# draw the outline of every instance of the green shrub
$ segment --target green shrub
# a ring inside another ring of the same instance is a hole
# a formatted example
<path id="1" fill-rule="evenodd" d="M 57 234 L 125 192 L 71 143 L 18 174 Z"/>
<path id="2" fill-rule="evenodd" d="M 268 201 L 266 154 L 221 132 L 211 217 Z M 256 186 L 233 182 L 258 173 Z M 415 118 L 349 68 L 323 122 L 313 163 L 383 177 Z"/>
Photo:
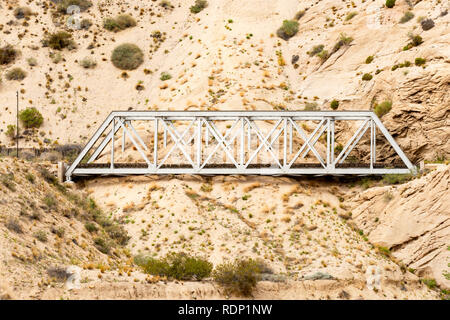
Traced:
<path id="1" fill-rule="evenodd" d="M 327 50 L 322 50 L 321 52 L 316 55 L 323 61 L 323 62 L 327 60 L 329 57 L 330 56 Z"/>
<path id="2" fill-rule="evenodd" d="M 90 222 L 86 222 L 85 225 L 86 230 L 91 233 L 94 232 L 96 232 L 98 229 L 96 225 L 94 223 Z"/>
<path id="3" fill-rule="evenodd" d="M 30 183 L 34 184 L 35 180 L 35 176 L 31 173 L 27 173 L 25 176 L 25 177 Z"/>
<path id="4" fill-rule="evenodd" d="M 340 36 L 339 40 L 337 42 L 334 46 L 332 52 L 332 54 L 338 51 L 341 47 L 350 45 L 350 44 L 353 40 L 353 38 L 348 36 L 344 33 L 341 33 Z"/>
<path id="5" fill-rule="evenodd" d="M 309 57 L 310 55 L 311 57 L 316 55 L 323 51 L 324 47 L 324 45 L 322 44 L 318 45 L 317 45 L 312 48 L 308 53 Z"/>
<path id="6" fill-rule="evenodd" d="M 414 35 L 411 37 L 412 43 L 413 46 L 417 46 L 423 43 L 423 40 L 421 36 L 419 35 Z"/>
<path id="7" fill-rule="evenodd" d="M 163 7 L 165 9 L 173 9 L 174 7 L 171 3 L 170 1 L 166 0 L 162 0 L 161 2 L 160 0 L 159 6 Z"/>
<path id="8" fill-rule="evenodd" d="M 263 263 L 250 259 L 239 259 L 232 263 L 224 263 L 216 267 L 213 273 L 213 277 L 216 282 L 223 287 L 228 294 L 233 294 L 245 296 L 251 296 L 256 285 L 260 278 L 260 274 L 264 271 L 265 267 Z"/>
<path id="9" fill-rule="evenodd" d="M 106 233 L 108 234 L 110 238 L 114 240 L 117 243 L 122 246 L 127 244 L 130 238 L 127 233 L 123 226 L 116 224 L 112 224 L 114 225 L 106 226 L 105 229 Z"/>
<path id="10" fill-rule="evenodd" d="M 365 73 L 364 75 L 363 73 L 362 80 L 366 81 L 370 81 L 373 77 L 370 73 Z"/>
<path id="11" fill-rule="evenodd" d="M 14 176 L 11 172 L 11 174 L 0 174 L 0 182 L 6 187 L 10 190 L 14 192 L 16 191 L 16 187 L 14 181 Z"/>
<path id="12" fill-rule="evenodd" d="M 13 62 L 17 57 L 19 55 L 19 51 L 15 49 L 14 48 L 14 47 L 10 45 L 3 46 L 5 47 L 0 48 L 0 65 L 6 65 Z"/>
<path id="13" fill-rule="evenodd" d="M 316 102 L 312 102 L 310 103 L 306 103 L 304 109 L 306 111 L 314 111 L 318 110 L 318 104 Z"/>
<path id="14" fill-rule="evenodd" d="M 13 218 L 9 218 L 11 219 L 8 219 L 5 225 L 8 230 L 18 233 L 23 233 L 23 229 L 20 223 L 17 219 Z"/>
<path id="15" fill-rule="evenodd" d="M 65 233 L 65 229 L 64 227 L 60 227 L 58 228 L 52 227 L 51 231 L 52 233 L 57 235 L 59 238 L 63 238 Z"/>
<path id="16" fill-rule="evenodd" d="M 94 60 L 90 57 L 84 57 L 79 63 L 83 68 L 90 69 L 95 68 L 97 64 L 95 60 Z"/>
<path id="17" fill-rule="evenodd" d="M 162 73 L 161 74 L 160 79 L 161 81 L 165 81 L 171 79 L 172 77 L 169 73 L 165 72 L 164 72 Z"/>
<path id="18" fill-rule="evenodd" d="M 206 260 L 202 258 L 190 256 L 185 253 L 182 252 L 178 253 L 168 253 L 164 259 L 157 259 L 149 257 L 139 257 L 135 258 L 135 263 L 142 267 L 145 272 L 154 275 L 165 276 L 179 280 L 189 280 L 193 279 L 200 280 L 210 275 L 212 270 L 212 264 Z"/>
<path id="19" fill-rule="evenodd" d="M 421 279 L 422 284 L 423 283 L 431 289 L 432 289 L 436 288 L 437 284 L 435 279 Z"/>
<path id="20" fill-rule="evenodd" d="M 28 65 L 32 67 L 37 65 L 37 61 L 36 58 L 32 57 L 31 57 L 27 59 Z"/>
<path id="21" fill-rule="evenodd" d="M 16 125 L 10 125 L 12 124 L 8 125 L 7 124 L 7 129 L 5 133 L 6 135 L 7 136 L 12 139 L 16 137 Z"/>
<path id="22" fill-rule="evenodd" d="M 288 40 L 292 37 L 296 35 L 299 29 L 299 24 L 297 21 L 293 20 L 284 20 L 282 25 L 277 31 L 277 36 L 287 41 Z"/>
<path id="23" fill-rule="evenodd" d="M 93 24 L 91 20 L 86 18 L 81 20 L 80 25 L 81 29 L 88 30 Z"/>
<path id="24" fill-rule="evenodd" d="M 72 38 L 71 34 L 65 31 L 57 31 L 59 32 L 52 33 L 47 35 L 43 42 L 44 46 L 47 46 L 55 50 L 63 50 L 64 48 L 68 48 L 69 50 L 75 48 L 75 43 Z"/>
<path id="25" fill-rule="evenodd" d="M 138 46 L 128 43 L 120 45 L 114 49 L 111 59 L 113 64 L 118 68 L 124 70 L 133 70 L 139 67 L 143 62 L 143 58 L 144 56 L 142 50 Z"/>
<path id="26" fill-rule="evenodd" d="M 414 18 L 414 13 L 410 11 L 406 11 L 400 20 L 400 23 L 405 23 L 409 21 Z"/>
<path id="27" fill-rule="evenodd" d="M 26 128 L 37 128 L 41 126 L 43 122 L 43 117 L 41 113 L 34 107 L 29 107 L 19 113 L 19 118 L 22 122 Z"/>
<path id="28" fill-rule="evenodd" d="M 350 20 L 358 14 L 357 12 L 352 12 L 348 13 L 345 19 L 345 21 L 349 21 Z"/>
<path id="29" fill-rule="evenodd" d="M 386 7 L 389 8 L 393 8 L 395 6 L 395 2 L 397 1 L 393 0 L 386 0 Z"/>
<path id="30" fill-rule="evenodd" d="M 397 184 L 402 184 L 407 182 L 413 179 L 414 176 L 411 174 L 386 174 L 388 175 L 384 175 L 382 181 L 383 183 L 388 185 Z"/>
<path id="31" fill-rule="evenodd" d="M 94 243 L 97 249 L 101 252 L 108 255 L 111 249 L 111 244 L 109 240 L 108 242 L 108 239 L 102 237 L 98 237 L 94 239 Z"/>
<path id="32" fill-rule="evenodd" d="M 116 20 L 119 26 L 122 30 L 128 28 L 136 26 L 137 23 L 133 17 L 127 14 L 123 14 L 116 17 Z"/>
<path id="33" fill-rule="evenodd" d="M 23 19 L 23 18 L 31 16 L 33 13 L 31 9 L 27 7 L 19 7 L 14 10 L 14 15 L 16 18 L 17 19 Z"/>
<path id="34" fill-rule="evenodd" d="M 104 20 L 104 28 L 110 31 L 118 32 L 119 31 L 124 30 L 128 28 L 136 26 L 136 22 L 134 18 L 132 16 L 125 14 L 121 14 L 123 15 L 120 15 L 115 18 L 108 18 Z"/>
<path id="35" fill-rule="evenodd" d="M 334 110 L 338 109 L 339 103 L 339 101 L 338 101 L 335 99 L 331 101 L 330 106 L 331 109 Z"/>
<path id="36" fill-rule="evenodd" d="M 119 26 L 117 22 L 114 18 L 106 18 L 103 23 L 103 27 L 107 30 L 112 31 L 118 31 L 120 30 Z"/>
<path id="37" fill-rule="evenodd" d="M 426 59 L 418 57 L 419 58 L 415 58 L 415 65 L 417 66 L 421 66 L 425 64 L 426 63 Z"/>
<path id="38" fill-rule="evenodd" d="M 307 10 L 301 10 L 297 12 L 294 17 L 295 20 L 299 20 L 305 15 L 306 11 Z"/>
<path id="39" fill-rule="evenodd" d="M 366 64 L 370 64 L 374 59 L 374 57 L 372 56 L 368 56 L 365 61 Z"/>
<path id="40" fill-rule="evenodd" d="M 335 147 L 335 154 L 339 154 L 341 153 L 343 149 L 343 145 L 340 143 L 338 143 Z"/>
<path id="41" fill-rule="evenodd" d="M 406 61 L 403 62 L 405 63 L 400 64 L 401 69 L 403 67 L 410 67 L 411 66 L 411 62 L 406 60 Z"/>
<path id="42" fill-rule="evenodd" d="M 56 52 L 58 53 L 52 53 L 49 55 L 52 60 L 53 63 L 57 64 L 63 60 L 63 57 L 60 52 Z"/>
<path id="43" fill-rule="evenodd" d="M 434 27 L 435 25 L 434 21 L 431 19 L 425 19 L 421 21 L 420 21 L 422 29 L 425 31 L 427 31 Z"/>
<path id="44" fill-rule="evenodd" d="M 43 242 L 47 242 L 48 239 L 47 234 L 44 230 L 40 230 L 38 231 L 33 234 L 35 238 L 36 238 L 40 241 Z"/>
<path id="45" fill-rule="evenodd" d="M 27 74 L 23 69 L 19 68 L 14 68 L 10 70 L 5 74 L 6 79 L 11 80 L 21 81 L 22 80 L 26 77 Z"/>
<path id="46" fill-rule="evenodd" d="M 391 110 L 392 106 L 392 102 L 390 101 L 385 101 L 383 102 L 375 105 L 374 110 L 375 114 L 379 117 L 381 118 L 382 116 L 386 114 Z"/>
<path id="47" fill-rule="evenodd" d="M 39 172 L 43 179 L 48 183 L 55 186 L 58 184 L 58 181 L 56 177 L 47 169 L 42 167 L 43 168 L 39 168 Z"/>
<path id="48" fill-rule="evenodd" d="M 57 204 L 55 198 L 50 194 L 49 194 L 45 196 L 43 200 L 44 204 L 50 209 L 56 208 L 57 206 Z"/>
<path id="49" fill-rule="evenodd" d="M 381 246 L 378 246 L 377 248 L 380 253 L 387 257 L 390 257 L 391 256 L 391 252 L 389 248 Z"/>
<path id="50" fill-rule="evenodd" d="M 200 12 L 208 6 L 208 2 L 205 0 L 196 0 L 194 5 L 190 7 L 190 11 L 195 14 L 199 13 Z"/>
<path id="51" fill-rule="evenodd" d="M 67 8 L 72 5 L 75 5 L 81 8 L 79 9 L 82 11 L 88 10 L 87 9 L 92 6 L 92 2 L 88 0 L 60 0 L 58 6 L 58 11 L 65 14 L 67 13 Z"/>

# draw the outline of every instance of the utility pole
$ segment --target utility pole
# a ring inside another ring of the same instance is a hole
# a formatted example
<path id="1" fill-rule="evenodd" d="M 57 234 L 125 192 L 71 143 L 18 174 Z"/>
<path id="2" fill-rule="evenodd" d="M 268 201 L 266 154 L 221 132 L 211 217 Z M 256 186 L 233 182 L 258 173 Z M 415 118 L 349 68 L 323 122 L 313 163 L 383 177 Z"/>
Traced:
<path id="1" fill-rule="evenodd" d="M 16 108 L 16 148 L 17 158 L 19 158 L 19 93 L 20 92 L 16 91 L 16 103 L 17 101 Z"/>

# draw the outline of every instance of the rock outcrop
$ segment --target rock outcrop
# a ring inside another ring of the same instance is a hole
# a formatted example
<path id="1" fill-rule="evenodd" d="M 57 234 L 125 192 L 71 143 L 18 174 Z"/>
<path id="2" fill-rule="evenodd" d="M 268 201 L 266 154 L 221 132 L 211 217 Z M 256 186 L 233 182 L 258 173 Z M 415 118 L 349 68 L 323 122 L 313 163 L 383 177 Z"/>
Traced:
<path id="1" fill-rule="evenodd" d="M 450 252 L 450 212 L 449 208 L 450 198 L 450 166 L 442 166 L 442 167 L 420 178 L 399 186 L 390 186 L 371 188 L 353 198 L 352 211 L 353 222 L 368 235 L 369 240 L 375 244 L 388 248 L 393 256 L 401 261 L 418 275 L 423 278 L 431 278 L 436 280 L 438 284 L 445 288 L 450 288 L 449 272 Z"/>

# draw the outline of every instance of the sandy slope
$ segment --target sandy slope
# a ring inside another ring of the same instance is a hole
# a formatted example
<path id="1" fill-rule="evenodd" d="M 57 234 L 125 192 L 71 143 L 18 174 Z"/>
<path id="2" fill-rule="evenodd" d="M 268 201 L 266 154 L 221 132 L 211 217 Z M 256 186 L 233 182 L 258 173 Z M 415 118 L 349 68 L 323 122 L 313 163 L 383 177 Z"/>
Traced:
<path id="1" fill-rule="evenodd" d="M 449 183 L 450 166 L 443 166 L 419 179 L 397 187 L 393 186 L 386 187 L 372 188 L 358 195 L 353 200 L 352 209 L 354 222 L 368 234 L 369 240 L 390 249 L 394 257 L 401 260 L 410 268 L 414 269 L 416 273 L 422 277 L 435 279 L 443 288 L 449 288 L 450 284 L 449 277 L 450 250 L 449 246 L 450 240 L 450 212 L 448 206 L 450 202 Z"/>
<path id="2" fill-rule="evenodd" d="M 51 20 L 52 8 L 47 10 L 37 3 L 28 4 L 37 14 L 24 25 L 13 17 L 7 3 L 13 8 L 27 2 L 7 0 L 2 4 L 0 22 L 3 26 L 1 44 L 11 43 L 23 52 L 14 65 L 25 69 L 29 75 L 20 83 L 3 80 L 0 90 L 3 131 L 14 120 L 15 90 L 25 89 L 21 97 L 21 108 L 32 105 L 43 112 L 45 120 L 41 136 L 26 138 L 28 146 L 43 143 L 44 137 L 60 143 L 83 143 L 110 111 L 131 109 L 209 109 L 303 109 L 305 102 L 316 102 L 321 109 L 328 109 L 332 98 L 341 101 L 340 110 L 370 109 L 375 101 L 392 100 L 395 112 L 405 114 L 400 118 L 389 113 L 383 120 L 394 132 L 401 145 L 414 161 L 424 158 L 432 160 L 439 156 L 448 156 L 449 79 L 448 32 L 449 15 L 440 15 L 447 7 L 439 1 L 418 1 L 411 10 L 416 14 L 414 19 L 404 24 L 397 23 L 409 6 L 401 1 L 392 9 L 383 8 L 380 1 L 359 3 L 352 6 L 336 0 L 308 1 L 209 1 L 209 7 L 196 15 L 189 14 L 190 1 L 173 1 L 173 10 L 161 8 L 157 2 L 129 0 L 111 3 L 107 1 L 94 1 L 95 6 L 82 14 L 82 18 L 90 18 L 95 24 L 89 31 L 81 30 L 72 32 L 79 48 L 73 51 L 63 50 L 63 62 L 54 65 L 49 56 L 52 51 L 40 45 L 45 30 L 53 31 L 61 29 L 63 20 Z M 110 53 L 116 45 L 125 42 L 137 43 L 145 51 L 145 62 L 125 80 L 121 78 L 121 71 L 113 67 L 110 61 Z M 102 22 L 105 17 L 114 16 L 121 11 L 133 15 L 139 24 L 135 27 L 115 34 L 103 29 Z M 300 32 L 287 42 L 273 35 L 284 19 L 290 19 L 301 9 L 309 9 L 300 20 Z M 314 45 L 322 44 L 330 52 L 342 32 L 353 38 L 353 42 L 337 51 L 323 64 L 318 57 L 310 57 L 308 53 Z M 406 51 L 400 50 L 409 41 L 407 35 L 409 31 L 422 35 L 424 44 Z M 421 16 L 434 18 L 436 26 L 428 31 L 423 31 L 415 19 Z M 99 65 L 91 70 L 82 69 L 77 62 L 87 56 L 94 58 Z M 166 32 L 165 39 L 156 51 L 152 31 Z M 405 118 L 417 109 L 422 113 L 420 119 L 404 122 Z M 414 65 L 392 71 L 390 67 L 408 60 Z M 416 56 L 428 59 L 425 68 L 414 66 Z M 169 72 L 173 79 L 163 82 L 159 79 L 161 72 Z M 361 75 L 368 72 L 374 75 L 373 81 L 361 81 Z M 34 56 L 39 64 L 34 67 L 28 67 L 26 60 Z M 143 81 L 144 91 L 134 90 L 138 81 Z M 344 18 L 351 12 L 359 13 L 348 21 Z M 364 61 L 371 54 L 375 60 L 368 65 Z M 290 61 L 294 55 L 300 56 L 295 66 Z M 144 69 L 151 70 L 151 74 L 144 74 Z M 2 67 L 6 72 L 12 65 Z M 4 135 L 1 142 L 8 144 Z M 384 71 L 375 75 L 377 69 Z M 427 123 L 421 127 L 417 122 Z M 441 114 L 436 119 L 432 114 Z"/>
<path id="3" fill-rule="evenodd" d="M 169 251 L 183 251 L 206 257 L 216 265 L 224 261 L 233 261 L 237 256 L 263 259 L 273 269 L 274 275 L 266 275 L 255 291 L 254 298 L 261 299 L 348 299 L 435 299 L 438 295 L 422 284 L 414 274 L 404 271 L 395 263 L 379 253 L 345 222 L 346 203 L 340 202 L 341 193 L 334 182 L 308 180 L 298 181 L 282 178 L 259 178 L 217 177 L 208 181 L 197 177 L 159 178 L 155 177 L 102 179 L 88 181 L 86 186 L 79 186 L 94 198 L 107 214 L 124 225 L 131 238 L 125 248 L 112 249 L 115 254 L 108 256 L 98 251 L 93 241 L 101 232 L 88 233 L 84 224 L 85 209 L 75 206 L 69 198 L 42 178 L 37 165 L 2 158 L 0 165 L 1 174 L 14 171 L 13 190 L 2 183 L 0 191 L 2 195 L 0 227 L 2 233 L 0 253 L 3 262 L 0 271 L 1 294 L 8 294 L 14 298 L 52 299 L 69 298 L 73 299 L 186 298 L 225 298 L 222 289 L 208 279 L 202 282 L 175 282 L 143 274 L 132 262 L 132 257 L 140 252 L 160 256 Z M 64 267 L 77 264 L 80 268 L 81 289 L 65 290 L 64 282 L 48 273 L 55 266 Z M 368 270 L 380 269 L 381 284 L 378 291 L 370 290 L 366 284 Z M 56 207 L 50 207 L 45 197 L 51 195 L 59 200 Z M 45 231 L 48 240 L 37 240 L 36 231 Z M 9 225 L 12 218 L 22 227 L 20 233 Z M 32 173 L 36 178 L 32 184 L 26 177 L 26 173 Z M 323 274 L 316 280 L 307 280 L 318 273 Z M 78 211 L 75 217 L 67 213 Z M 61 228 L 65 233 L 54 233 Z M 331 276 L 332 280 L 319 280 Z"/>
<path id="4" fill-rule="evenodd" d="M 209 7 L 196 16 L 188 13 L 192 1 L 173 1 L 174 10 L 162 9 L 156 1 L 93 1 L 96 5 L 82 15 L 95 23 L 91 30 L 73 32 L 79 49 L 62 52 L 64 60 L 55 65 L 49 57 L 51 50 L 40 45 L 45 30 L 55 31 L 61 28 L 60 22 L 52 19 L 52 9 L 45 9 L 44 1 L 27 4 L 38 14 L 25 23 L 14 18 L 9 6 L 25 5 L 26 1 L 5 0 L 0 4 L 1 46 L 9 43 L 21 50 L 21 57 L 13 64 L 1 67 L 2 73 L 18 65 L 29 74 L 21 83 L 4 79 L 0 85 L 0 143 L 6 145 L 12 144 L 3 133 L 15 118 L 15 91 L 23 89 L 21 107 L 36 106 L 45 117 L 43 128 L 23 139 L 22 145 L 36 146 L 51 143 L 84 143 L 110 111 L 118 109 L 162 110 L 171 109 L 229 110 L 233 109 L 284 110 L 302 110 L 306 103 L 316 102 L 319 108 L 328 110 L 331 99 L 340 99 L 339 110 L 370 109 L 375 101 L 393 100 L 393 110 L 381 119 L 412 160 L 448 158 L 450 149 L 449 50 L 449 14 L 441 16 L 445 3 L 438 1 L 413 1 L 415 18 L 406 24 L 397 23 L 408 7 L 402 0 L 392 9 L 382 8 L 382 1 L 358 3 L 354 7 L 341 1 L 228 1 L 211 0 Z M 162 255 L 170 250 L 183 250 L 206 256 L 215 264 L 240 256 L 259 257 L 265 260 L 286 282 L 263 281 L 257 288 L 254 298 L 408 298 L 431 299 L 439 296 L 419 282 L 419 278 L 377 251 L 370 242 L 391 248 L 392 256 L 415 270 L 420 277 L 435 277 L 443 287 L 448 285 L 443 275 L 448 259 L 448 218 L 448 170 L 431 174 L 398 187 L 370 188 L 366 192 L 342 181 L 241 177 L 153 177 L 96 179 L 77 186 L 92 195 L 106 212 L 123 223 L 132 238 L 118 261 L 111 261 L 96 249 L 82 222 L 65 218 L 62 210 L 48 210 L 43 203 L 46 194 L 56 190 L 40 179 L 33 187 L 25 178 L 26 172 L 37 170 L 31 165 L 5 160 L 0 164 L 1 173 L 12 171 L 17 179 L 17 192 L 2 186 L 0 201 L 2 212 L 0 245 L 1 263 L 0 296 L 5 291 L 18 298 L 223 298 L 222 292 L 211 282 L 166 283 L 143 274 L 131 263 L 132 255 L 142 253 Z M 145 62 L 125 80 L 110 61 L 110 53 L 116 45 L 124 42 L 135 42 L 145 51 Z M 52 264 L 78 264 L 83 267 L 81 289 L 65 293 L 64 284 L 48 277 L 47 267 Z M 116 15 L 121 11 L 132 14 L 139 24 L 135 27 L 116 34 L 102 29 L 103 18 Z M 300 33 L 286 42 L 273 35 L 282 22 L 303 8 L 309 8 L 300 21 Z M 310 57 L 307 52 L 315 45 L 322 44 L 330 51 L 343 31 L 354 39 L 351 45 L 343 47 L 322 64 L 318 57 Z M 366 288 L 366 272 L 373 267 L 381 269 L 382 285 L 378 293 Z M 36 240 L 32 233 L 43 228 L 49 231 L 53 225 L 67 229 L 64 239 L 50 233 L 46 245 Z M 33 201 L 45 219 L 36 222 L 19 213 Z M 425 43 L 406 51 L 400 50 L 408 41 L 409 30 L 421 34 Z M 427 58 L 426 66 L 392 69 L 392 65 L 418 57 Z M 18 218 L 26 229 L 23 236 L 11 232 L 5 225 L 10 216 Z M 419 15 L 434 18 L 436 27 L 423 32 L 416 19 Z M 94 69 L 85 70 L 76 62 L 87 56 L 93 57 L 99 65 Z M 166 39 L 155 52 L 153 42 L 152 31 L 166 32 Z M 335 280 L 303 280 L 317 271 L 334 276 Z M 347 224 L 351 210 L 355 224 L 367 234 L 369 242 Z M 349 128 L 338 128 L 337 139 L 345 139 Z M 56 192 L 60 207 L 73 206 Z M 161 72 L 169 72 L 173 79 L 163 82 L 159 79 Z M 25 60 L 35 56 L 39 65 L 30 68 Z M 382 197 L 388 188 L 393 199 L 386 205 Z M 375 76 L 367 82 L 360 79 L 366 71 Z M 359 12 L 352 20 L 345 21 L 346 14 L 353 11 Z M 143 81 L 144 91 L 134 89 L 138 81 Z M 390 152 L 384 149 L 380 156 L 391 160 Z M 292 55 L 300 55 L 296 66 L 291 63 Z M 371 64 L 364 63 L 369 54 L 375 57 Z M 68 240 L 78 238 L 84 247 Z"/>

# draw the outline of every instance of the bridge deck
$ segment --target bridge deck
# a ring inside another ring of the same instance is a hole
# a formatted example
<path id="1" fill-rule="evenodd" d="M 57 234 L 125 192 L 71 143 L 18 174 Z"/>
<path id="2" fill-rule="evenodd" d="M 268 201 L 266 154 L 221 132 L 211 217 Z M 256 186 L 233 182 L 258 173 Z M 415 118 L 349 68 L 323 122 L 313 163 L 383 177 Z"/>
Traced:
<path id="1" fill-rule="evenodd" d="M 148 168 L 148 164 L 144 163 L 114 163 L 114 168 L 120 169 L 137 168 Z M 79 164 L 78 167 L 83 169 L 92 168 L 110 168 L 112 164 L 108 163 L 86 163 L 82 164 Z M 335 168 L 370 168 L 370 164 L 366 163 L 345 163 L 341 164 L 337 164 Z M 372 168 L 390 168 L 388 167 L 397 168 L 408 168 L 402 163 L 375 163 Z M 324 168 L 320 163 L 303 163 L 301 164 L 294 164 L 289 168 Z M 234 164 L 228 163 L 222 164 L 206 164 L 203 168 L 235 168 Z M 159 167 L 163 169 L 174 168 L 187 168 L 192 169 L 192 166 L 188 164 L 166 164 Z M 268 168 L 273 167 L 273 164 L 250 164 L 246 167 L 250 169 L 264 168 Z"/>

